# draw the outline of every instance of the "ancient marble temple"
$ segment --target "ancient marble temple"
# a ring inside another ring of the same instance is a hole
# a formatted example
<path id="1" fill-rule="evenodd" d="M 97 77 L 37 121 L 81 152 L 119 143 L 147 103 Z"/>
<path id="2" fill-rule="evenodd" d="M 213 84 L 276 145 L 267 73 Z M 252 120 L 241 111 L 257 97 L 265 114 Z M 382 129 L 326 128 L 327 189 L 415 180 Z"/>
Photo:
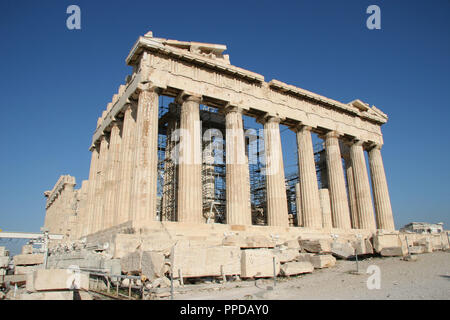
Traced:
<path id="1" fill-rule="evenodd" d="M 62 233 L 70 239 L 77 239 L 122 225 L 140 229 L 150 223 L 169 221 L 179 224 L 197 225 L 218 222 L 211 207 L 205 208 L 205 197 L 214 195 L 215 178 L 204 178 L 213 168 L 205 166 L 203 115 L 210 109 L 215 121 L 224 134 L 226 164 L 222 166 L 224 186 L 221 223 L 236 226 L 249 226 L 254 225 L 251 181 L 249 177 L 248 144 L 244 133 L 243 116 L 255 118 L 263 128 L 264 147 L 267 166 L 264 181 L 264 225 L 259 228 L 301 228 L 327 232 L 358 229 L 373 232 L 380 229 L 391 231 L 395 230 L 389 194 L 381 152 L 383 143 L 381 127 L 389 119 L 382 111 L 357 99 L 349 103 L 343 103 L 276 80 L 265 81 L 264 76 L 230 64 L 225 45 L 179 41 L 153 37 L 152 31 L 137 40 L 126 59 L 132 71 L 98 119 L 90 147 L 91 155 L 89 177 L 78 189 L 74 189 L 75 178 L 62 175 L 53 189 L 44 193 L 47 198 L 45 226 L 53 233 Z M 296 224 L 290 223 L 280 130 L 280 125 L 287 126 L 296 134 L 297 144 L 291 150 L 298 158 L 298 182 L 296 188 Z M 324 180 L 326 176 L 326 188 L 319 188 L 312 135 L 323 138 Z M 166 113 L 160 113 L 162 97 L 171 102 Z M 163 149 L 159 144 L 160 135 L 167 137 Z M 173 139 L 175 132 L 179 132 L 180 137 Z M 369 168 L 365 167 L 367 153 Z M 160 162 L 159 155 L 166 154 Z M 177 145 L 178 153 L 172 152 Z"/>

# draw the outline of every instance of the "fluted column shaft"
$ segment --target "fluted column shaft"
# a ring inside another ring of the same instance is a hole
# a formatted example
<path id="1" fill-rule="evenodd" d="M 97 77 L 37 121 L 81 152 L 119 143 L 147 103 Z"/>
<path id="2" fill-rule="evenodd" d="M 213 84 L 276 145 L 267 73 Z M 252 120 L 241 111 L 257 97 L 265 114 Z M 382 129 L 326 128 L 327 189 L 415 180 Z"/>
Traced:
<path id="1" fill-rule="evenodd" d="M 279 126 L 280 119 L 274 117 L 270 117 L 264 121 L 264 139 L 266 163 L 265 171 L 266 177 L 267 218 L 267 224 L 270 226 L 281 226 L 285 227 L 289 226 L 286 189 L 281 140 Z"/>
<path id="2" fill-rule="evenodd" d="M 104 208 L 104 188 L 105 172 L 107 167 L 108 155 L 108 146 L 109 142 L 107 137 L 104 134 L 101 138 L 100 143 L 99 157 L 97 171 L 97 176 L 95 179 L 95 200 L 94 209 L 93 213 L 94 213 L 92 229 L 90 233 L 99 231 L 101 227 L 102 221 L 102 215 Z"/>
<path id="3" fill-rule="evenodd" d="M 331 204 L 333 228 L 351 229 L 350 216 L 349 208 L 346 190 L 345 180 L 342 163 L 341 152 L 340 152 L 338 136 L 335 132 L 330 132 L 326 134 L 325 141 L 325 147 L 327 166 L 327 171 Z"/>
<path id="4" fill-rule="evenodd" d="M 109 154 L 107 174 L 105 186 L 105 196 L 104 221 L 103 229 L 109 228 L 115 225 L 117 219 L 116 215 L 117 211 L 116 204 L 116 200 L 119 193 L 118 193 L 120 173 L 121 139 L 122 141 L 121 130 L 122 122 L 117 120 L 112 123 L 109 148 Z"/>
<path id="5" fill-rule="evenodd" d="M 382 229 L 391 231 L 395 230 L 395 228 L 392 211 L 389 193 L 381 152 L 381 146 L 376 146 L 369 151 L 369 164 L 371 173 L 372 187 L 376 217 L 378 229 Z"/>
<path id="6" fill-rule="evenodd" d="M 178 167 L 179 181 L 178 180 L 177 214 L 179 222 L 196 223 L 204 223 L 203 213 L 201 168 L 202 164 L 201 143 L 201 128 L 199 107 L 200 103 L 200 97 L 190 96 L 183 101 L 181 106 L 180 123 L 180 134 Z"/>
<path id="7" fill-rule="evenodd" d="M 123 123 L 122 138 L 121 160 L 119 193 L 116 199 L 116 205 L 117 211 L 115 216 L 118 217 L 114 224 L 120 224 L 128 221 L 132 219 L 130 215 L 130 205 L 132 189 L 132 179 L 134 164 L 134 157 L 136 142 L 135 131 L 136 133 L 136 120 L 135 120 L 137 108 L 136 103 L 132 102 L 127 105 L 125 110 Z"/>
<path id="8" fill-rule="evenodd" d="M 85 216 L 83 219 L 83 223 L 81 227 L 81 236 L 85 236 L 92 230 L 91 226 L 93 222 L 94 215 L 93 213 L 95 201 L 94 196 L 95 198 L 95 182 L 97 174 L 97 170 L 99 159 L 99 146 L 97 145 L 92 148 L 91 155 L 91 161 L 88 182 L 88 189 L 87 194 Z"/>
<path id="9" fill-rule="evenodd" d="M 352 228 L 357 229 L 359 228 L 359 218 L 356 199 L 354 180 L 353 166 L 352 166 L 350 157 L 348 156 L 345 160 L 346 174 L 347 178 L 348 194 L 350 212 L 351 222 Z"/>
<path id="10" fill-rule="evenodd" d="M 363 229 L 367 229 L 372 231 L 376 230 L 376 227 L 370 189 L 369 181 L 363 147 L 363 141 L 357 141 L 350 146 L 350 155 L 353 168 L 355 191 L 357 207 L 359 218 L 359 228 Z"/>
<path id="11" fill-rule="evenodd" d="M 139 94 L 137 111 L 136 130 L 136 144 L 134 158 L 134 174 L 133 189 L 131 197 L 133 222 L 156 220 L 157 199 L 157 167 L 158 123 L 158 118 L 159 96 L 155 88 L 143 88 Z"/>
<path id="12" fill-rule="evenodd" d="M 302 204 L 301 197 L 300 185 L 301 184 L 297 183 L 295 185 L 295 198 L 297 218 L 297 223 L 299 227 L 304 227 L 302 210 L 301 202 Z"/>
<path id="13" fill-rule="evenodd" d="M 297 129 L 296 137 L 297 136 L 298 157 L 299 183 L 301 198 L 300 202 L 302 218 L 304 227 L 315 228 L 322 228 L 322 217 L 319 194 L 318 184 L 315 165 L 313 147 L 311 135 L 311 127 L 306 126 L 302 126 Z"/>
<path id="14" fill-rule="evenodd" d="M 249 178 L 249 170 L 247 158 L 245 152 L 245 142 L 242 115 L 242 110 L 232 107 L 226 110 L 225 120 L 226 124 L 226 214 L 227 224 L 251 225 L 250 191 Z"/>

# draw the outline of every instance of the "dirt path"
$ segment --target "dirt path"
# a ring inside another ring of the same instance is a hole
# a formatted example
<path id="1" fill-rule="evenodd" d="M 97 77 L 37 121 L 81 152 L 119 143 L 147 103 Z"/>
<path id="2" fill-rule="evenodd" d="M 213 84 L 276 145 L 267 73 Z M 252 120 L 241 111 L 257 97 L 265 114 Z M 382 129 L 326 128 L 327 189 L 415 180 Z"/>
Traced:
<path id="1" fill-rule="evenodd" d="M 350 274 L 349 271 L 355 270 L 355 261 L 338 261 L 335 267 L 330 269 L 316 270 L 311 274 L 289 279 L 280 278 L 274 290 L 270 290 L 273 285 L 273 280 L 269 279 L 254 281 L 241 281 L 228 283 L 224 285 L 213 285 L 208 289 L 200 291 L 193 284 L 191 292 L 177 294 L 174 299 L 190 299 L 194 300 L 225 299 L 229 300 L 238 299 L 368 299 L 450 299 L 450 252 L 435 252 L 433 253 L 419 255 L 417 261 L 412 262 L 402 261 L 399 257 L 385 258 L 372 258 L 361 261 L 359 265 L 362 274 L 358 275 Z M 372 265 L 378 266 L 380 273 L 380 288 L 369 290 L 367 286 L 367 279 L 372 276 L 366 273 L 367 268 Z"/>

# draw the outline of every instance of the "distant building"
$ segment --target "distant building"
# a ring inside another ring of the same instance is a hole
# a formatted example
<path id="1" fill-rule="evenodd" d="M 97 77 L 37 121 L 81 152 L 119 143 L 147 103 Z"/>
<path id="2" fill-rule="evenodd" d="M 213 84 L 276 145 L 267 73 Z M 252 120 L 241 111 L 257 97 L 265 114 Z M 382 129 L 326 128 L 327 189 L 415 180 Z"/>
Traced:
<path id="1" fill-rule="evenodd" d="M 399 230 L 402 232 L 406 232 L 425 233 L 439 233 L 443 232 L 443 223 L 437 223 L 437 224 L 421 222 L 413 222 L 406 225 L 402 228 Z"/>

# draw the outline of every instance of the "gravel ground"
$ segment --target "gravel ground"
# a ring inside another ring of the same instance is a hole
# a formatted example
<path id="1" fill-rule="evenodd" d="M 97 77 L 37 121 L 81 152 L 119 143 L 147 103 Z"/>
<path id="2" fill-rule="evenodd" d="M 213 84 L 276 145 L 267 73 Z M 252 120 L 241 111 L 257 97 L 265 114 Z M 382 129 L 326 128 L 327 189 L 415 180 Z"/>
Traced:
<path id="1" fill-rule="evenodd" d="M 433 253 L 418 255 L 417 261 L 403 261 L 399 257 L 381 258 L 370 258 L 359 262 L 360 274 L 351 274 L 357 268 L 354 261 L 338 261 L 335 267 L 328 269 L 316 270 L 312 273 L 289 279 L 279 278 L 274 290 L 273 287 L 273 280 L 269 279 L 229 282 L 224 285 L 212 285 L 208 288 L 200 290 L 198 285 L 189 286 L 189 292 L 176 294 L 175 299 L 201 300 L 218 299 L 232 300 L 237 299 L 284 299 L 288 300 L 325 299 L 331 300 L 336 299 L 404 299 L 408 300 L 415 299 L 450 299 L 450 253 L 439 251 Z M 365 273 L 371 264 L 380 268 L 380 288 L 368 290 L 367 281 L 371 274 Z"/>

